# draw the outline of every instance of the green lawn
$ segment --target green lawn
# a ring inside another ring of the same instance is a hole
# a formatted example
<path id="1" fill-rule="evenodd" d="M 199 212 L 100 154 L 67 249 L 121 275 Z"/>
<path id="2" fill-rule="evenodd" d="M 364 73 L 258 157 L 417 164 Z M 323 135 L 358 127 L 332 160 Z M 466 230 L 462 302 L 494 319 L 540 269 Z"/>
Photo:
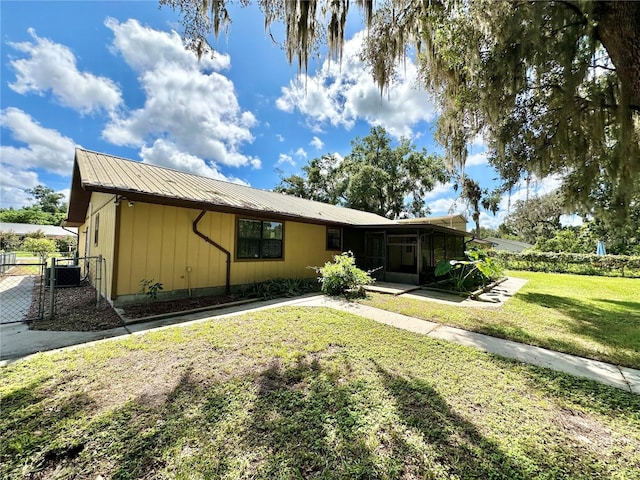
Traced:
<path id="1" fill-rule="evenodd" d="M 173 328 L 65 352 L 39 355 L 0 370 L 0 478 L 248 478 L 281 479 L 298 478 L 587 479 L 600 478 L 637 479 L 640 472 L 640 396 L 555 372 L 520 364 L 474 350 L 396 329 L 346 313 L 324 309 L 285 308 Z"/>
<path id="2" fill-rule="evenodd" d="M 533 345 L 635 368 L 640 368 L 640 279 L 589 276 L 518 271 L 508 273 L 512 276 L 529 279 L 527 284 L 500 309 L 487 309 L 452 306 L 378 294 L 372 294 L 362 303 L 420 318 Z"/>

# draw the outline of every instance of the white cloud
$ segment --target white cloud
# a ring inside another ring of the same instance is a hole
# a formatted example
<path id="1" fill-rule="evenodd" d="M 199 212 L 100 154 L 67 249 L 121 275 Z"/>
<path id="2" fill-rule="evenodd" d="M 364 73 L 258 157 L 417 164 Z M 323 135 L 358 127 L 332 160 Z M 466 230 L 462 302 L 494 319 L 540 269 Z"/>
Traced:
<path id="1" fill-rule="evenodd" d="M 321 139 L 316 136 L 314 136 L 312 140 L 309 144 L 309 145 L 313 146 L 316 150 L 320 150 L 323 148 L 324 144 L 324 143 Z"/>
<path id="2" fill-rule="evenodd" d="M 296 166 L 295 162 L 291 156 L 287 154 L 281 153 L 280 152 L 276 165 L 288 164 L 292 166 Z"/>
<path id="3" fill-rule="evenodd" d="M 276 107 L 287 112 L 299 111 L 306 117 L 312 131 L 321 132 L 324 125 L 329 124 L 336 127 L 352 128 L 357 119 L 362 119 L 373 125 L 382 125 L 395 137 L 412 135 L 411 127 L 420 121 L 431 121 L 435 115 L 434 102 L 424 89 L 415 88 L 417 68 L 409 58 L 400 70 L 398 79 L 383 96 L 359 55 L 365 34 L 364 30 L 345 43 L 342 63 L 325 61 L 314 76 L 300 75 L 286 87 L 282 87 L 282 95 L 276 100 Z"/>
<path id="4" fill-rule="evenodd" d="M 0 156 L 4 165 L 10 165 L 14 169 L 25 170 L 41 168 L 60 175 L 67 176 L 71 174 L 76 143 L 71 139 L 60 134 L 57 130 L 45 128 L 35 121 L 31 116 L 19 109 L 11 107 L 3 110 L 0 117 L 3 128 L 10 130 L 12 138 L 27 145 L 26 147 L 0 146 Z M 3 177 L 7 169 L 3 168 Z"/>
<path id="5" fill-rule="evenodd" d="M 285 137 L 284 136 L 280 134 L 277 134 L 275 135 L 277 139 L 279 142 L 283 142 L 285 141 Z"/>
<path id="6" fill-rule="evenodd" d="M 453 194 L 453 183 L 437 183 L 431 191 L 426 193 L 424 198 L 428 201 L 432 199 L 436 199 L 437 197 L 441 197 L 444 195 L 449 195 Z"/>
<path id="7" fill-rule="evenodd" d="M 70 199 L 70 193 L 71 189 L 70 188 L 66 188 L 55 192 L 64 196 L 61 198 L 61 202 L 64 203 L 68 203 Z"/>
<path id="8" fill-rule="evenodd" d="M 478 134 L 472 139 L 471 143 L 472 147 L 480 147 L 484 149 L 486 149 L 486 142 L 482 133 Z"/>
<path id="9" fill-rule="evenodd" d="M 185 50 L 178 34 L 158 31 L 143 26 L 133 18 L 121 24 L 113 19 L 108 19 L 105 24 L 114 34 L 112 50 L 121 54 L 127 63 L 139 72 L 139 82 L 147 97 L 143 107 L 114 117 L 103 131 L 103 138 L 117 145 L 124 145 L 143 148 L 148 158 L 153 158 L 155 162 L 160 162 L 159 152 L 166 152 L 166 146 L 170 144 L 175 151 L 189 153 L 172 157 L 174 162 L 185 161 L 184 166 L 174 165 L 178 169 L 201 169 L 201 163 L 217 171 L 212 162 L 232 166 L 250 166 L 260 168 L 260 158 L 244 155 L 241 151 L 242 145 L 252 142 L 254 138 L 250 130 L 257 123 L 253 114 L 240 108 L 232 81 L 216 71 L 230 67 L 230 58 L 225 55 L 217 55 L 213 58 L 206 58 L 200 63 L 192 53 Z M 194 163 L 193 158 L 199 159 L 200 163 Z M 151 155 L 150 148 L 157 154 Z"/>
<path id="10" fill-rule="evenodd" d="M 486 165 L 488 162 L 488 151 L 483 151 L 481 152 L 475 153 L 468 156 L 465 165 L 467 167 Z"/>
<path id="11" fill-rule="evenodd" d="M 447 215 L 455 213 L 465 213 L 465 209 L 463 204 L 459 201 L 457 197 L 444 197 L 431 201 L 427 202 L 427 206 L 429 207 L 430 211 L 430 215 L 434 216 L 438 216 Z"/>
<path id="12" fill-rule="evenodd" d="M 7 168 L 4 163 L 0 163 L 0 171 L 3 173 L 0 176 L 0 203 L 4 209 L 9 207 L 18 208 L 31 204 L 30 200 L 31 196 L 25 192 L 25 189 L 29 189 L 34 187 L 41 183 L 36 172 L 28 170 L 21 170 L 13 168 Z"/>
<path id="13" fill-rule="evenodd" d="M 122 54 L 127 64 L 139 72 L 154 70 L 161 65 L 169 65 L 182 70 L 191 70 L 195 67 L 204 71 L 218 71 L 230 68 L 230 56 L 215 52 L 211 55 L 205 55 L 198 61 L 193 52 L 185 48 L 179 34 L 174 31 L 170 33 L 156 30 L 143 26 L 133 18 L 123 23 L 119 23 L 115 18 L 107 18 L 104 25 L 114 32 L 115 37 L 112 46 L 112 52 Z"/>
<path id="14" fill-rule="evenodd" d="M 29 33 L 35 42 L 8 43 L 14 49 L 27 54 L 28 58 L 15 59 L 10 61 L 10 65 L 16 72 L 16 82 L 8 84 L 10 88 L 20 94 L 33 93 L 42 95 L 49 90 L 54 97 L 61 105 L 72 108 L 82 113 L 91 113 L 103 109 L 110 112 L 115 110 L 122 103 L 121 92 L 118 86 L 110 79 L 79 71 L 77 66 L 76 57 L 69 48 L 45 38 L 38 37 L 33 29 L 28 29 Z"/>
<path id="15" fill-rule="evenodd" d="M 300 158 L 307 158 L 307 152 L 301 147 L 296 150 L 295 155 L 299 157 Z"/>
<path id="16" fill-rule="evenodd" d="M 186 171 L 197 175 L 220 180 L 247 185 L 247 183 L 235 177 L 228 177 L 221 173 L 215 164 L 209 163 L 200 158 L 185 152 L 179 150 L 176 145 L 163 139 L 157 139 L 151 147 L 143 146 L 140 152 L 143 163 L 147 163 L 182 171 Z"/>

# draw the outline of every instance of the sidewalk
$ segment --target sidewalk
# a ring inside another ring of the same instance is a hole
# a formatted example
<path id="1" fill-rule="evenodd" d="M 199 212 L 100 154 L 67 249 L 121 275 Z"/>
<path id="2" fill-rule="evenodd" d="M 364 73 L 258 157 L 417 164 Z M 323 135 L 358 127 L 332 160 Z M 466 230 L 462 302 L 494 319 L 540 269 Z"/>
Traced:
<path id="1" fill-rule="evenodd" d="M 640 371 L 545 349 L 463 330 L 339 299 L 317 295 L 288 300 L 274 300 L 223 309 L 212 312 L 201 312 L 144 323 L 135 324 L 100 332 L 53 332 L 28 330 L 26 325 L 0 326 L 0 358 L 4 360 L 0 366 L 39 351 L 58 349 L 64 347 L 83 345 L 104 339 L 140 334 L 152 329 L 168 328 L 177 324 L 193 324 L 268 309 L 286 306 L 311 307 L 326 307 L 347 312 L 388 325 L 434 338 L 476 348 L 525 363 L 547 368 L 586 378 L 633 393 L 640 395 Z"/>
<path id="2" fill-rule="evenodd" d="M 480 349 L 486 352 L 517 360 L 524 363 L 543 367 L 581 377 L 586 377 L 592 380 L 640 395 L 640 370 L 633 369 L 571 355 L 464 330 L 439 324 L 351 302 L 320 296 L 299 302 L 297 306 L 322 306 L 344 311 L 398 328 L 425 335 L 430 337 Z"/>

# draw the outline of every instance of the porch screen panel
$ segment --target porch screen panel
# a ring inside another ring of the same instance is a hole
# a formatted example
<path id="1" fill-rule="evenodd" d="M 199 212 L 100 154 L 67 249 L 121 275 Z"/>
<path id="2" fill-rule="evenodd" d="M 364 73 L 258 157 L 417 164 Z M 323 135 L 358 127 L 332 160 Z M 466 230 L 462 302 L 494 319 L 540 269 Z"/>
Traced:
<path id="1" fill-rule="evenodd" d="M 433 266 L 432 261 L 432 257 L 431 252 L 432 248 L 431 235 L 425 235 L 427 234 L 421 236 L 421 245 L 422 263 L 422 267 L 428 267 Z"/>
<path id="2" fill-rule="evenodd" d="M 446 235 L 446 254 L 448 259 L 460 259 L 464 257 L 464 246 L 463 237 L 458 236 L 454 235 Z"/>
<path id="3" fill-rule="evenodd" d="M 444 234 L 434 234 L 432 238 L 433 244 L 433 261 L 435 266 L 441 260 L 446 260 L 446 251 L 445 238 Z"/>

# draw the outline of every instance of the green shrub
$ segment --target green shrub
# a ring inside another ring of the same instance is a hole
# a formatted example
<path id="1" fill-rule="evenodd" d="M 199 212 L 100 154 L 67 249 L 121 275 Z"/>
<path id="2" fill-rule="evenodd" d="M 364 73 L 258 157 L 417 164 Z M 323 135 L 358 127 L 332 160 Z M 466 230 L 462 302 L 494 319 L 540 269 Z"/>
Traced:
<path id="1" fill-rule="evenodd" d="M 62 238 L 56 239 L 56 246 L 59 252 L 63 254 L 67 254 L 77 249 L 77 238 L 73 237 L 64 237 Z"/>
<path id="2" fill-rule="evenodd" d="M 19 236 L 13 232 L 9 231 L 7 232 L 0 232 L 0 249 L 8 252 L 12 252 L 18 250 L 22 242 Z"/>
<path id="3" fill-rule="evenodd" d="M 24 240 L 22 247 L 23 250 L 34 254 L 42 258 L 46 258 L 51 254 L 57 251 L 56 243 L 52 240 L 44 238 L 37 238 L 29 237 Z"/>
<path id="4" fill-rule="evenodd" d="M 334 256 L 334 262 L 328 262 L 323 266 L 315 269 L 320 275 L 321 291 L 326 294 L 331 295 L 360 296 L 364 295 L 364 286 L 372 284 L 375 280 L 371 277 L 370 272 L 363 271 L 356 266 L 352 252 L 345 252 Z"/>
<path id="5" fill-rule="evenodd" d="M 634 277 L 640 277 L 640 256 L 583 254 L 542 252 L 530 251 L 521 253 L 503 252 L 494 252 L 490 251 L 489 255 L 507 269 L 559 273 L 566 273 L 590 275 Z"/>

